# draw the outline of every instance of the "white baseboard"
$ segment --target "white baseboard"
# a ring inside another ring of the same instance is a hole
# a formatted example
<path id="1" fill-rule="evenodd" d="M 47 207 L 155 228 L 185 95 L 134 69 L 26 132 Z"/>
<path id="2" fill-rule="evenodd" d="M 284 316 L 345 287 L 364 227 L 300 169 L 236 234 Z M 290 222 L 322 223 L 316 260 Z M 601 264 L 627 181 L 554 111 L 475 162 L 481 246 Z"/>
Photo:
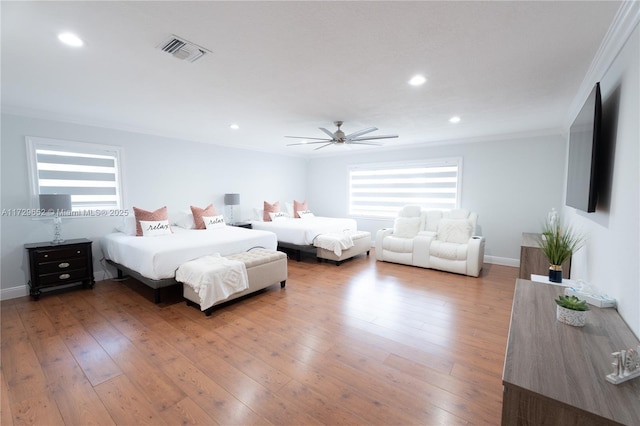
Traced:
<path id="1" fill-rule="evenodd" d="M 7 300 L 27 296 L 29 295 L 29 290 L 28 285 L 23 285 L 5 289 L 0 289 L 0 300 Z M 112 277 L 108 277 L 105 271 L 100 270 L 98 271 L 94 271 L 94 279 L 97 281 L 101 281 Z"/>
<path id="2" fill-rule="evenodd" d="M 5 300 L 17 298 L 27 296 L 29 293 L 27 285 L 24 285 L 0 290 L 0 300 Z"/>
<path id="3" fill-rule="evenodd" d="M 499 265 L 506 266 L 519 267 L 520 265 L 520 261 L 519 259 L 500 257 L 494 256 L 490 256 L 486 255 L 484 258 L 484 262 Z"/>

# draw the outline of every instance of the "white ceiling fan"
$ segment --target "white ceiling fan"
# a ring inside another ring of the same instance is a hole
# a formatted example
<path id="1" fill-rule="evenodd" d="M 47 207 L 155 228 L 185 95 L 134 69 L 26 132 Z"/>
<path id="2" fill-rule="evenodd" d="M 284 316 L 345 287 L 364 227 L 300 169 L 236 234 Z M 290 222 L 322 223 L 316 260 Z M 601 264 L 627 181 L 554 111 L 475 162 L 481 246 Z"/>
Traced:
<path id="1" fill-rule="evenodd" d="M 396 138 L 399 136 L 397 135 L 363 136 L 369 133 L 378 130 L 376 127 L 372 127 L 360 130 L 347 135 L 340 129 L 344 121 L 334 121 L 334 123 L 338 128 L 334 133 L 322 127 L 318 128 L 330 137 L 328 138 L 303 137 L 295 136 L 286 136 L 284 137 L 311 140 L 316 140 L 313 142 L 304 142 L 288 144 L 287 146 L 318 144 L 324 144 L 314 149 L 315 151 L 330 145 L 345 145 L 352 144 L 381 146 L 381 143 L 373 142 L 368 141 L 382 139 Z"/>

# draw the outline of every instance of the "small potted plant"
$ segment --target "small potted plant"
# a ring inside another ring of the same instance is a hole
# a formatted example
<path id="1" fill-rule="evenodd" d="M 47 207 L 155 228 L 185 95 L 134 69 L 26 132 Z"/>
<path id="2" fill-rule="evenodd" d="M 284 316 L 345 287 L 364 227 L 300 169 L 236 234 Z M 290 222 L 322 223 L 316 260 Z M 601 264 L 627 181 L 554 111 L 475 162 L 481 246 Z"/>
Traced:
<path id="1" fill-rule="evenodd" d="M 560 295 L 555 301 L 557 304 L 557 320 L 566 324 L 578 327 L 584 326 L 586 322 L 586 314 L 589 308 L 585 300 L 582 300 L 573 295 L 567 296 Z"/>
<path id="2" fill-rule="evenodd" d="M 543 228 L 541 236 L 538 242 L 541 250 L 548 260 L 550 265 L 549 268 L 549 281 L 555 283 L 562 283 L 562 264 L 576 251 L 584 245 L 584 237 L 575 231 L 570 227 L 562 228 L 560 219 L 553 210 Z"/>

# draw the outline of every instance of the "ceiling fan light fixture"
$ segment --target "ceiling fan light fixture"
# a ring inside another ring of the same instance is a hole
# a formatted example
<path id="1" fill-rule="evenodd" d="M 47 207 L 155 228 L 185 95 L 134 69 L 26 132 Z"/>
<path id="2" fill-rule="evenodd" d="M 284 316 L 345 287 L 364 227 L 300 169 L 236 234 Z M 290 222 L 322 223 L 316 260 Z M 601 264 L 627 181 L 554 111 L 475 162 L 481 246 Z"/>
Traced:
<path id="1" fill-rule="evenodd" d="M 229 125 L 230 129 L 234 130 L 238 130 L 239 129 L 239 125 L 234 123 L 235 124 L 231 124 L 230 127 Z"/>
<path id="2" fill-rule="evenodd" d="M 462 119 L 458 116 L 454 116 L 449 119 L 450 124 L 451 123 L 459 123 L 461 120 Z"/>
<path id="3" fill-rule="evenodd" d="M 424 84 L 427 80 L 423 75 L 415 75 L 410 79 L 408 83 L 413 86 L 420 86 Z"/>

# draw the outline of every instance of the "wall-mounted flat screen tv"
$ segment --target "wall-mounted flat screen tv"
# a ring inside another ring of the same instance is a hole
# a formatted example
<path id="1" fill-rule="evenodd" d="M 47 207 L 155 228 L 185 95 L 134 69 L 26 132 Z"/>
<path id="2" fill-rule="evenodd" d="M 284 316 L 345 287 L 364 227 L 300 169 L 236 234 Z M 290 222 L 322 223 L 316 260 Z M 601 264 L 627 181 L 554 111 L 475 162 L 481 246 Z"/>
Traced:
<path id="1" fill-rule="evenodd" d="M 597 148 L 599 144 L 602 112 L 600 84 L 596 83 L 570 128 L 567 183 L 566 196 L 566 205 L 587 212 L 595 212 L 597 201 Z"/>

